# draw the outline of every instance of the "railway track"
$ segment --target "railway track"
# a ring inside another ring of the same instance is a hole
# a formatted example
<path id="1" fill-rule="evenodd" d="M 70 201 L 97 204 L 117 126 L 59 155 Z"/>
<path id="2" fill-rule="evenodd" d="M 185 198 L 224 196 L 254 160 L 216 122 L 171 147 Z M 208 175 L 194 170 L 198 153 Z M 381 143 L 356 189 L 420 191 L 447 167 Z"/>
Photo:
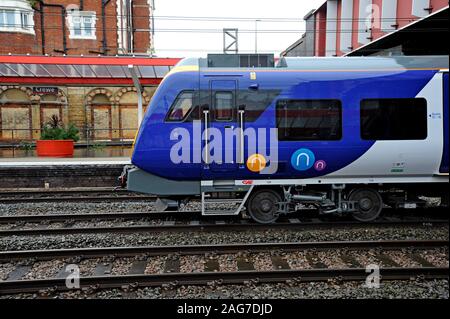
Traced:
<path id="1" fill-rule="evenodd" d="M 30 214 L 20 215 L 21 214 L 0 216 L 0 224 L 15 223 L 43 223 L 71 221 L 108 220 L 124 219 L 131 220 L 138 220 L 144 218 L 171 220 L 171 219 L 182 220 L 201 217 L 201 211 L 195 210 L 186 210 L 184 211 L 157 211 L 135 212 L 77 213 L 64 213 L 60 214 L 56 213 L 34 215 Z M 447 217 L 447 210 L 433 208 L 421 210 L 424 214 L 417 214 L 399 213 L 394 210 L 385 210 L 380 220 L 388 221 L 405 220 L 413 221 L 439 220 L 443 217 Z M 294 220 L 298 218 L 301 220 L 311 220 L 318 216 L 316 209 L 305 208 L 295 213 L 290 214 L 289 219 Z M 231 220 L 241 218 L 238 216 L 222 216 L 209 216 L 208 219 L 217 219 L 219 218 Z M 342 220 L 342 217 L 325 216 L 331 220 Z M 289 220 L 283 216 L 282 220 Z"/>
<path id="2" fill-rule="evenodd" d="M 0 224 L 15 223 L 43 223 L 73 221 L 115 220 L 117 219 L 138 220 L 145 218 L 160 219 L 165 219 L 178 218 L 182 220 L 186 218 L 199 217 L 202 213 L 199 211 L 176 212 L 158 211 L 153 211 L 151 212 L 124 212 L 102 213 L 90 213 L 74 214 L 70 213 L 64 214 L 54 214 L 32 215 L 16 215 L 0 216 Z"/>
<path id="3" fill-rule="evenodd" d="M 91 202 L 114 201 L 137 200 L 153 200 L 156 198 L 150 195 L 146 195 L 130 192 L 122 189 L 104 188 L 95 188 L 89 189 L 83 188 L 85 189 L 68 189 L 46 190 L 30 190 L 8 191 L 0 191 L 0 204 L 29 203 L 54 202 L 81 202 L 86 201 Z"/>
<path id="4" fill-rule="evenodd" d="M 443 240 L 402 240 L 392 241 L 336 241 L 314 242 L 292 242 L 270 243 L 256 243 L 213 245 L 195 245 L 161 246 L 121 247 L 80 248 L 41 250 L 0 251 L 0 262 L 31 258 L 37 260 L 44 260 L 54 258 L 64 258 L 78 256 L 93 258 L 102 257 L 112 255 L 116 257 L 133 257 L 142 254 L 149 256 L 174 254 L 185 255 L 214 253 L 218 254 L 246 252 L 252 253 L 278 250 L 289 251 L 293 251 L 309 249 L 371 249 L 377 248 L 388 249 L 397 249 L 414 247 L 422 249 L 429 248 L 448 247 L 450 242 Z"/>
<path id="5" fill-rule="evenodd" d="M 0 229 L 0 237 L 13 236 L 31 236 L 81 234 L 116 233 L 159 232 L 182 231 L 233 231 L 279 229 L 308 229 L 334 227 L 392 226 L 440 226 L 450 224 L 448 219 L 425 218 L 421 217 L 411 218 L 406 218 L 387 216 L 372 222 L 364 223 L 352 220 L 308 218 L 282 218 L 274 224 L 259 224 L 250 220 L 235 218 L 223 217 L 200 219 L 200 212 L 193 211 L 180 213 L 168 212 L 156 212 L 144 213 L 140 212 L 120 213 L 90 214 L 50 215 L 20 216 L 6 216 L 0 217 L 0 225 L 13 224 L 13 227 Z M 140 225 L 119 225 L 76 227 L 76 221 L 87 221 L 95 224 L 101 219 L 106 220 L 118 220 L 139 221 Z M 61 227 L 48 227 L 54 222 L 63 222 Z M 30 227 L 23 227 L 23 225 L 30 222 L 39 223 Z"/>
<path id="6" fill-rule="evenodd" d="M 131 290 L 141 287 L 152 286 L 207 285 L 292 282 L 326 281 L 334 278 L 339 281 L 365 281 L 367 274 L 364 256 L 372 256 L 381 266 L 380 273 L 383 280 L 410 280 L 413 276 L 425 279 L 448 279 L 448 252 L 449 242 L 441 240 L 426 241 L 409 240 L 405 241 L 368 241 L 312 242 L 249 244 L 182 246 L 115 247 L 24 251 L 8 251 L 0 252 L 0 262 L 16 262 L 15 269 L 11 271 L 6 280 L 0 281 L 0 294 L 39 292 L 44 295 L 66 290 L 66 265 L 75 261 L 81 263 L 85 260 L 94 259 L 91 270 L 81 275 L 79 288 L 92 292 L 98 289 L 117 288 Z M 32 273 L 36 263 L 65 258 L 64 263 L 56 263 L 61 269 L 54 269 L 54 275 L 43 278 L 29 278 L 26 273 Z M 433 264 L 425 258 L 430 251 L 435 255 L 440 254 L 442 260 L 447 260 L 446 264 Z M 326 261 L 326 255 L 332 255 L 339 251 L 343 263 L 338 263 L 336 267 Z M 130 263 L 124 272 L 114 273 L 114 264 L 122 262 L 126 260 Z M 202 269 L 188 269 L 182 268 L 197 263 L 200 257 Z M 399 253 L 404 254 L 405 261 L 402 266 L 397 259 Z M 154 265 L 155 257 L 162 261 L 148 271 L 150 263 Z M 306 265 L 297 263 L 296 258 L 305 258 Z M 262 257 L 267 261 L 263 266 L 257 261 Z M 31 258 L 32 262 L 22 262 Z M 235 266 L 224 265 L 231 262 Z"/>

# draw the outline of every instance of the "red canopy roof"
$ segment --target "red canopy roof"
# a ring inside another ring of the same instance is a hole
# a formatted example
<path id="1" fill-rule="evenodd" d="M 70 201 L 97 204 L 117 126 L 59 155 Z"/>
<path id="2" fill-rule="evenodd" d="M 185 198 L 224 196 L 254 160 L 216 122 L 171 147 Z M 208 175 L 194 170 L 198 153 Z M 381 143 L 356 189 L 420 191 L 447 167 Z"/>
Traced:
<path id="1" fill-rule="evenodd" d="M 178 58 L 153 58 L 131 57 L 60 57 L 38 56 L 17 56 L 9 55 L 7 56 L 0 56 L 0 83 L 14 84 L 53 85 L 71 84 L 92 85 L 132 85 L 133 83 L 129 69 L 130 65 L 134 66 L 141 83 L 149 85 L 158 85 L 162 79 L 180 59 Z"/>

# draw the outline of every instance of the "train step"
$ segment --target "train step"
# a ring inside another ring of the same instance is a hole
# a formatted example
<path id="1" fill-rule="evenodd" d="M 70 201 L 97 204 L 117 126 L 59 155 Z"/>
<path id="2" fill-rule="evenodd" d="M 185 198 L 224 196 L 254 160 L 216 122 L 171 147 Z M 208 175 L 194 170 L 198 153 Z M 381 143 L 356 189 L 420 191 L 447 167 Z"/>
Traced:
<path id="1" fill-rule="evenodd" d="M 239 214 L 243 205 L 243 199 L 229 198 L 216 198 L 218 197 L 211 198 L 209 193 L 202 193 L 202 215 L 207 216 L 213 216 L 224 215 L 231 216 Z"/>
<path id="2" fill-rule="evenodd" d="M 236 212 L 236 210 L 216 210 L 212 211 L 203 211 L 202 214 L 204 216 L 233 216 L 237 215 Z"/>
<path id="3" fill-rule="evenodd" d="M 218 204 L 240 204 L 242 203 L 242 199 L 220 199 L 215 198 L 213 199 L 205 198 L 205 203 Z"/>

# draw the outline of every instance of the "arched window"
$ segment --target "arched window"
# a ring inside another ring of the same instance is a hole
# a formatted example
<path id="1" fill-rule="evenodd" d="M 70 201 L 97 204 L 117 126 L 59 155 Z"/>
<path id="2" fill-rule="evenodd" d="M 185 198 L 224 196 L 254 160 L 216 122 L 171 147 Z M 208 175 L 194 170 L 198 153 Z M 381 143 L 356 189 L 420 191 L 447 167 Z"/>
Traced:
<path id="1" fill-rule="evenodd" d="M 115 100 L 119 108 L 119 116 L 120 138 L 128 140 L 133 140 L 136 134 L 138 127 L 138 96 L 135 88 L 129 88 L 122 88 L 116 95 Z M 143 102 L 143 113 L 145 114 L 150 98 L 154 91 L 154 89 L 150 88 L 142 92 Z M 149 91 L 151 92 L 149 95 Z"/>
<path id="2" fill-rule="evenodd" d="M 14 89 L 8 89 L 0 94 L 0 139 L 5 140 L 30 140 L 32 137 L 32 121 L 31 102 L 27 93 L 22 90 L 13 88 Z"/>
<path id="3" fill-rule="evenodd" d="M 122 139 L 133 139 L 135 136 L 138 124 L 137 123 L 137 111 L 138 97 L 136 92 L 132 91 L 126 93 L 121 96 L 119 103 L 119 124 L 121 136 Z"/>
<path id="4" fill-rule="evenodd" d="M 62 122 L 63 120 L 63 115 L 62 104 L 58 96 L 56 95 L 42 95 L 40 101 L 40 115 L 41 127 L 45 124 L 49 122 L 51 120 L 52 116 L 56 115 Z"/>
<path id="5" fill-rule="evenodd" d="M 94 140 L 111 140 L 112 136 L 112 115 L 111 104 L 110 100 L 107 95 L 103 94 L 96 94 L 92 99 L 90 103 L 91 109 L 92 136 Z"/>

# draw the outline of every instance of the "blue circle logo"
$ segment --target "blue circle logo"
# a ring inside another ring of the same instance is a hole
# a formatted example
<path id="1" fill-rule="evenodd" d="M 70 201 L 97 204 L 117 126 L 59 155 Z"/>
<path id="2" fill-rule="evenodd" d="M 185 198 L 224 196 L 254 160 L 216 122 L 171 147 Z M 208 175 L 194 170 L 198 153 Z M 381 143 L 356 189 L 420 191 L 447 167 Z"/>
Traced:
<path id="1" fill-rule="evenodd" d="M 314 153 L 310 150 L 305 148 L 302 148 L 293 153 L 292 157 L 291 158 L 291 164 L 293 168 L 299 171 L 304 171 L 309 169 L 314 165 L 315 161 L 315 157 Z"/>

